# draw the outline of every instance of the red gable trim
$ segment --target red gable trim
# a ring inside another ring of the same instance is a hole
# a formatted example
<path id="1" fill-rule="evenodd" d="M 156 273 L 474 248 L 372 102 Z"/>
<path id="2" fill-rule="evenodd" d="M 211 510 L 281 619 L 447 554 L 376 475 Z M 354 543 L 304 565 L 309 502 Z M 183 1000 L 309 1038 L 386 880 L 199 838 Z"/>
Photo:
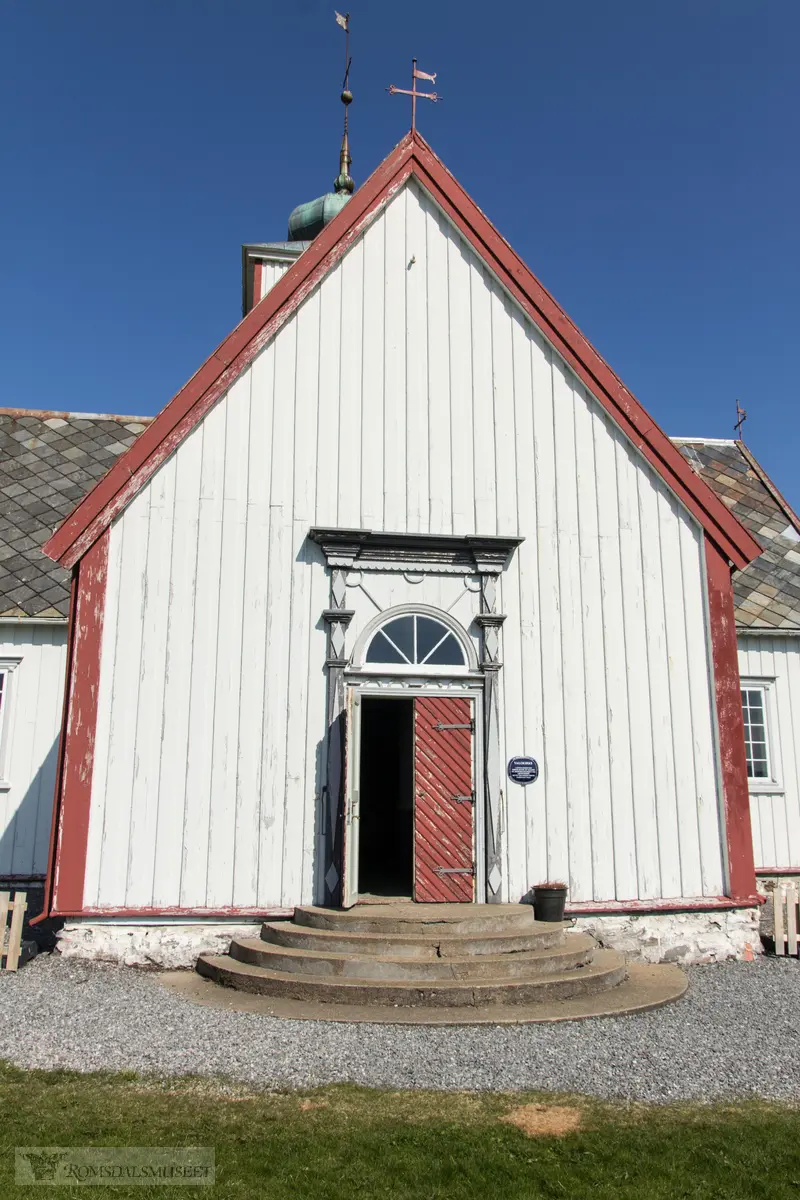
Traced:
<path id="1" fill-rule="evenodd" d="M 401 141 L 330 224 L 216 350 L 135 443 L 85 497 L 44 546 L 45 553 L 66 567 L 75 563 L 240 374 L 409 177 L 414 175 L 597 399 L 706 530 L 708 535 L 738 568 L 762 553 L 757 543 L 688 463 L 496 230 L 420 136 L 410 133 Z"/>
<path id="2" fill-rule="evenodd" d="M 83 897 L 94 759 L 102 634 L 103 630 L 109 538 L 105 530 L 80 563 L 73 595 L 69 670 L 61 742 L 61 763 L 57 781 L 50 864 L 51 868 L 44 912 L 79 909 L 83 904 Z"/>
<path id="3" fill-rule="evenodd" d="M 164 461 L 198 423 L 320 281 L 343 256 L 375 214 L 385 205 L 409 176 L 412 140 L 408 134 L 333 220 L 259 303 L 255 306 L 160 413 L 144 433 L 95 485 L 43 546 L 43 552 L 66 567 L 75 564 Z"/>
<path id="4" fill-rule="evenodd" d="M 416 157 L 421 169 L 414 172 L 435 200 L 587 387 L 688 508 L 737 567 L 743 567 L 761 553 L 761 547 L 712 490 L 694 472 L 678 450 L 520 258 L 506 242 L 428 146 L 418 137 L 420 144 Z"/>

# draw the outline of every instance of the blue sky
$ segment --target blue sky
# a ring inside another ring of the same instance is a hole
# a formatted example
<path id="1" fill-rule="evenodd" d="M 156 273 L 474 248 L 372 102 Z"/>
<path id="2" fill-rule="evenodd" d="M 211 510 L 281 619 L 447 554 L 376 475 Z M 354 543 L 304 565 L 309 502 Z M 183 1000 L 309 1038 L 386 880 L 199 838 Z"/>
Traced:
<path id="1" fill-rule="evenodd" d="M 407 130 L 408 103 L 383 91 L 390 81 L 406 87 L 412 54 L 423 69 L 437 71 L 442 104 L 420 107 L 419 127 L 448 166 L 668 434 L 731 437 L 737 395 L 748 412 L 745 439 L 795 507 L 800 507 L 800 394 L 791 355 L 798 345 L 800 255 L 798 146 L 800 7 L 796 0 L 574 0 L 553 6 L 512 0 L 405 0 L 401 5 L 352 0 L 352 173 L 360 183 Z M 242 242 L 283 239 L 290 208 L 327 190 L 337 169 L 343 41 L 328 0 L 140 0 L 0 0 L 0 150 L 2 154 L 0 336 L 5 371 L 0 405 L 143 414 L 159 410 L 240 318 Z"/>

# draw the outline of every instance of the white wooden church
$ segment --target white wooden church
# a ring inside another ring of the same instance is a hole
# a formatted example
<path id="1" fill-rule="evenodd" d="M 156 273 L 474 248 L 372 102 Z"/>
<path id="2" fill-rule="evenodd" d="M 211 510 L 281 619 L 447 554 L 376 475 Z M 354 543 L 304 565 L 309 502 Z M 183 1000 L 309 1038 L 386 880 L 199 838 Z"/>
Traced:
<path id="1" fill-rule="evenodd" d="M 748 957 L 759 939 L 731 572 L 760 555 L 761 547 L 635 399 L 417 133 L 410 133 L 352 195 L 339 176 L 336 193 L 292 214 L 289 242 L 244 247 L 245 317 L 55 532 L 44 551 L 73 574 L 66 704 L 45 912 L 66 918 L 61 948 L 177 962 L 224 943 L 233 929 L 308 903 L 350 907 L 365 895 L 492 903 L 517 902 L 544 879 L 568 882 L 568 910 L 610 942 L 689 960 L 722 953 Z"/>

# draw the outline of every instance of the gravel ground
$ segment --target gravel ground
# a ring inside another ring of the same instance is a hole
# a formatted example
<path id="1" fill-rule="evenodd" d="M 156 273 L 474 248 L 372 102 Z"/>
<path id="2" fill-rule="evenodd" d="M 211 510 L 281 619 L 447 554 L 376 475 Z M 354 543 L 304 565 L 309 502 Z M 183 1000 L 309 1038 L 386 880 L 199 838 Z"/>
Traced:
<path id="1" fill-rule="evenodd" d="M 0 973 L 0 1057 L 25 1068 L 70 1068 L 84 1071 L 125 1069 L 161 1075 L 196 1074 L 224 1076 L 271 1088 L 302 1087 L 345 1081 L 384 1087 L 495 1090 L 539 1089 L 654 1101 L 753 1096 L 781 1099 L 800 1098 L 800 962 L 774 959 L 691 968 L 687 997 L 646 1015 L 549 1025 L 437 1028 L 295 1022 L 198 1006 L 164 989 L 153 975 L 133 969 L 63 960 L 43 954 L 15 975 Z"/>

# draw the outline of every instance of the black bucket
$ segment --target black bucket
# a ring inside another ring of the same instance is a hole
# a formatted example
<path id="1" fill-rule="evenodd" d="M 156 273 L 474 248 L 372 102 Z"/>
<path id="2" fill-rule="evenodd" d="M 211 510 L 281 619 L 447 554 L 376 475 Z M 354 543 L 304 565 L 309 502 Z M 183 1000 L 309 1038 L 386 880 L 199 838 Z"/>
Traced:
<path id="1" fill-rule="evenodd" d="M 534 887 L 534 917 L 536 921 L 551 922 L 563 922 L 567 888 Z"/>

